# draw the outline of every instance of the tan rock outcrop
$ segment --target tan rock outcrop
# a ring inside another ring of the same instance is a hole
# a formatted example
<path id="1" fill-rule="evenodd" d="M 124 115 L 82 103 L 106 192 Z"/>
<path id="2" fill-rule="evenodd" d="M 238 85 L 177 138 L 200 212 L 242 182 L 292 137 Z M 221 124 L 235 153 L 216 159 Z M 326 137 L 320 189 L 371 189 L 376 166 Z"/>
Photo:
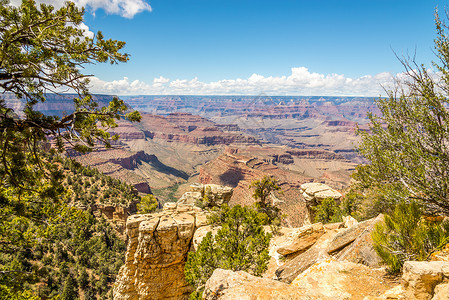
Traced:
<path id="1" fill-rule="evenodd" d="M 301 191 L 302 195 L 306 201 L 308 221 L 305 221 L 305 223 L 310 222 L 314 220 L 315 212 L 313 207 L 319 205 L 324 199 L 328 198 L 332 198 L 335 200 L 339 201 L 342 196 L 342 194 L 329 186 L 325 184 L 321 183 L 308 182 L 301 185 Z"/>
<path id="2" fill-rule="evenodd" d="M 334 230 L 339 229 L 345 227 L 343 222 L 339 222 L 335 223 L 331 223 L 325 224 L 323 225 L 326 231 L 327 230 Z"/>
<path id="3" fill-rule="evenodd" d="M 382 289 L 381 283 L 377 279 L 383 275 L 383 271 L 375 270 L 363 265 L 345 261 L 340 262 L 333 259 L 325 259 L 327 260 L 315 264 L 296 277 L 291 284 L 292 286 L 299 287 L 306 290 L 312 290 L 319 291 L 319 293 L 333 299 L 359 299 L 363 293 L 366 295 L 372 294 Z M 364 287 L 363 291 L 356 287 Z"/>
<path id="4" fill-rule="evenodd" d="M 372 233 L 375 227 L 375 225 L 384 220 L 384 216 L 382 214 L 375 218 L 376 219 L 368 220 L 369 224 L 363 231 L 350 245 L 346 247 L 340 252 L 335 256 L 339 260 L 345 260 L 350 261 L 356 263 L 361 263 L 373 267 L 378 267 L 381 263 L 381 259 L 378 255 L 374 249 L 374 244 L 372 238 Z"/>
<path id="5" fill-rule="evenodd" d="M 300 228 L 291 233 L 289 241 L 283 244 L 278 247 L 277 252 L 282 255 L 288 255 L 294 253 L 300 253 L 302 252 L 314 244 L 320 236 L 322 236 L 325 232 L 325 230 L 322 223 L 316 223 L 311 225 L 307 225 Z"/>
<path id="6" fill-rule="evenodd" d="M 373 269 L 363 265 L 349 262 L 339 262 L 329 258 L 319 263 L 315 264 L 301 274 L 290 284 L 285 283 L 270 279 L 253 276 L 243 271 L 235 272 L 219 269 L 215 270 L 206 285 L 203 299 L 217 300 L 230 299 L 246 299 L 250 300 L 257 299 L 292 299 L 337 299 L 341 300 L 352 299 L 364 299 L 364 297 L 374 297 L 393 287 L 392 282 L 385 282 L 384 278 L 385 272 L 380 269 Z"/>
<path id="7" fill-rule="evenodd" d="M 192 240 L 196 229 L 207 225 L 207 213 L 189 201 L 180 201 L 176 203 L 171 202 L 165 203 L 162 211 L 157 213 L 131 216 L 127 219 L 126 231 L 128 242 L 125 263 L 120 270 L 113 290 L 114 300 L 173 299 L 187 299 L 192 290 L 184 277 L 184 267 L 188 251 L 192 249 Z M 229 200 L 232 194 L 232 188 L 215 185 L 211 185 L 209 196 L 213 199 L 214 204 L 222 204 Z M 191 199 L 192 195 L 204 193 L 205 185 L 194 185 L 191 192 L 186 193 L 181 199 Z M 210 229 L 208 225 L 205 229 L 197 230 L 196 242 L 197 246 Z"/>
<path id="8" fill-rule="evenodd" d="M 312 202 L 320 203 L 323 199 L 328 198 L 340 199 L 343 195 L 341 193 L 333 189 L 327 185 L 322 183 L 316 183 L 310 182 L 312 183 L 305 183 L 301 185 L 301 189 L 304 197 L 307 201 Z"/>
<path id="9" fill-rule="evenodd" d="M 204 203 L 204 205 L 209 207 L 218 206 L 229 202 L 232 196 L 233 192 L 233 188 L 225 186 L 214 184 L 203 184 L 198 183 L 190 185 L 190 191 L 183 194 L 183 196 L 179 199 L 178 203 L 192 204 L 194 205 L 198 200 L 202 200 L 206 193 L 208 194 L 208 203 Z"/>
<path id="10" fill-rule="evenodd" d="M 375 219 L 372 219 L 359 223 L 349 228 L 341 230 L 329 243 L 328 253 L 332 253 L 338 251 L 342 249 L 351 243 L 355 240 L 368 228 L 373 224 L 374 220 Z"/>
<path id="11" fill-rule="evenodd" d="M 403 285 L 398 285 L 393 288 L 386 291 L 386 292 L 379 296 L 367 296 L 362 300 L 383 300 L 387 299 L 394 300 L 405 300 L 404 292 L 405 292 L 402 286 Z"/>
<path id="12" fill-rule="evenodd" d="M 343 225 L 346 229 L 347 228 L 357 225 L 359 223 L 356 219 L 351 216 L 344 216 L 346 217 L 342 217 L 343 221 Z"/>
<path id="13" fill-rule="evenodd" d="M 278 279 L 283 282 L 290 283 L 301 273 L 316 263 L 331 258 L 327 251 L 329 241 L 336 233 L 336 231 L 328 231 L 319 238 L 317 240 L 314 245 L 304 252 L 298 255 L 292 259 L 287 261 L 284 265 L 280 266 L 276 271 L 276 275 Z"/>
<path id="14" fill-rule="evenodd" d="M 314 299 L 332 299 L 318 293 L 313 290 L 304 290 L 300 288 L 291 286 L 285 283 L 265 278 L 257 277 L 249 274 L 243 271 L 234 272 L 229 270 L 216 269 L 206 283 L 203 299 L 210 300 L 237 300 L 251 300 L 255 299 L 260 300 L 270 300 L 274 299 L 283 300 L 295 299 L 299 300 Z"/>
<path id="15" fill-rule="evenodd" d="M 184 266 L 196 225 L 196 216 L 203 212 L 190 205 L 190 210 L 184 205 L 177 206 L 175 204 L 165 205 L 163 211 L 158 213 L 141 215 L 133 215 L 128 218 L 127 225 L 128 246 L 125 263 L 120 270 L 113 291 L 114 299 L 119 300 L 161 299 L 187 299 L 191 289 L 184 277 Z"/>
<path id="16" fill-rule="evenodd" d="M 429 262 L 423 261 L 408 261 L 403 264 L 402 284 L 387 291 L 379 297 L 367 297 L 363 300 L 374 300 L 391 299 L 404 300 L 408 299 L 419 300 L 445 300 L 449 299 L 449 285 L 448 281 L 449 277 L 449 262 L 441 261 L 433 261 Z"/>
<path id="17" fill-rule="evenodd" d="M 436 286 L 443 281 L 443 278 L 449 276 L 449 262 L 435 261 L 430 262 L 414 261 L 408 261 L 404 263 L 402 279 L 403 279 L 403 284 L 405 291 L 406 298 L 410 299 L 427 300 L 432 298 Z M 441 287 L 442 291 L 443 287 Z"/>
<path id="18" fill-rule="evenodd" d="M 125 232 L 125 228 L 127 219 L 129 215 L 136 213 L 137 209 L 136 204 L 138 203 L 135 201 L 131 201 L 127 206 L 117 205 L 116 204 L 112 205 L 96 203 L 91 205 L 90 209 L 93 214 L 98 217 L 104 217 L 122 236 Z M 83 208 L 87 210 L 87 207 Z"/>
<path id="19" fill-rule="evenodd" d="M 449 299 L 449 283 L 444 283 L 436 286 L 434 290 L 434 294 L 432 298 L 432 300 L 445 300 Z"/>

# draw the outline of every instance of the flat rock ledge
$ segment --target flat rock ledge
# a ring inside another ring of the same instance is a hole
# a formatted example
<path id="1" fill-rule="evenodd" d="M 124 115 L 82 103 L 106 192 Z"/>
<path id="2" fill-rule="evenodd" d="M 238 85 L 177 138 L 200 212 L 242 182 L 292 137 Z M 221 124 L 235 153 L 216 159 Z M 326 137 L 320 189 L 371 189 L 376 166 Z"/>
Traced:
<path id="1" fill-rule="evenodd" d="M 321 299 L 326 300 L 331 298 L 318 293 L 313 290 L 307 290 L 289 285 L 285 283 L 266 278 L 257 277 L 243 271 L 234 272 L 229 270 L 216 269 L 210 278 L 206 283 L 203 299 L 210 300 L 237 300 L 270 300 L 274 299 L 281 300 L 287 300 L 291 299 L 304 300 Z"/>

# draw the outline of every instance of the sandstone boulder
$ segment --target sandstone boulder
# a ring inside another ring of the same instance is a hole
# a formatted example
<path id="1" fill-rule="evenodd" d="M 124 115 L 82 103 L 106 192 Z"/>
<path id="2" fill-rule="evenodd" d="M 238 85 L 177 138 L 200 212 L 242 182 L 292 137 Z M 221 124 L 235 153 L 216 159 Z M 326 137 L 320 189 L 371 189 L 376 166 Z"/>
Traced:
<path id="1" fill-rule="evenodd" d="M 199 245 L 208 232 L 212 232 L 213 235 L 217 234 L 215 233 L 221 228 L 217 227 L 213 227 L 209 225 L 208 226 L 204 226 L 197 229 L 194 234 L 192 241 L 192 246 L 194 251 L 197 251 Z"/>
<path id="2" fill-rule="evenodd" d="M 339 260 L 345 260 L 350 261 L 356 263 L 361 263 L 373 267 L 378 267 L 381 263 L 381 258 L 377 254 L 373 246 L 373 241 L 371 235 L 374 229 L 375 225 L 384 220 L 383 214 L 368 222 L 369 224 L 364 230 L 350 245 L 345 248 L 339 253 L 335 256 Z"/>
<path id="3" fill-rule="evenodd" d="M 225 186 L 213 184 L 205 184 L 195 183 L 190 186 L 190 191 L 183 194 L 177 203 L 183 203 L 190 204 L 194 205 L 197 201 L 202 200 L 205 194 L 208 193 L 209 203 L 205 204 L 205 205 L 210 207 L 215 206 L 221 206 L 221 205 L 229 202 L 232 196 L 233 192 L 233 188 Z"/>
<path id="4" fill-rule="evenodd" d="M 387 299 L 394 300 L 406 300 L 404 294 L 405 292 L 402 286 L 403 285 L 398 285 L 393 288 L 386 291 L 386 292 L 379 296 L 367 296 L 362 300 L 383 300 Z"/>
<path id="5" fill-rule="evenodd" d="M 319 237 L 326 233 L 322 223 L 314 223 L 316 224 L 308 225 L 304 226 L 292 232 L 290 237 L 288 241 L 278 247 L 277 252 L 282 255 L 288 255 L 294 253 L 300 253 L 304 251 L 315 243 Z"/>
<path id="6" fill-rule="evenodd" d="M 354 226 L 358 224 L 358 221 L 354 218 L 352 216 L 348 215 L 348 216 L 342 218 L 343 220 L 343 225 L 346 229 L 347 228 Z"/>
<path id="7" fill-rule="evenodd" d="M 433 262 L 413 261 L 408 261 L 404 263 L 403 270 L 403 285 L 406 293 L 406 297 L 410 299 L 426 300 L 432 298 L 436 286 L 441 283 L 444 277 L 449 275 L 449 262 L 431 261 Z M 440 292 L 444 290 L 442 286 L 438 291 Z"/>
<path id="8" fill-rule="evenodd" d="M 350 299 L 352 295 L 345 291 L 342 282 L 345 279 L 344 272 L 350 271 L 350 267 L 346 266 L 348 263 L 336 262 L 329 258 L 322 262 L 315 264 L 296 277 L 290 285 L 295 286 L 308 290 L 315 290 L 319 289 L 321 293 L 333 299 Z"/>
<path id="9" fill-rule="evenodd" d="M 306 201 L 307 210 L 307 217 L 304 221 L 304 224 L 307 224 L 314 220 L 314 216 L 315 212 L 312 208 L 313 207 L 320 204 L 324 199 L 328 198 L 332 198 L 338 201 L 342 196 L 342 194 L 325 184 L 321 183 L 315 183 L 305 183 L 301 185 L 301 191 L 303 196 Z"/>
<path id="10" fill-rule="evenodd" d="M 344 223 L 340 222 L 336 222 L 338 223 L 331 223 L 325 224 L 323 225 L 326 231 L 327 230 L 334 230 L 339 229 L 344 227 Z"/>
<path id="11" fill-rule="evenodd" d="M 269 300 L 276 299 L 280 300 L 295 299 L 299 300 L 314 299 L 331 299 L 318 293 L 313 290 L 305 290 L 291 286 L 285 283 L 269 279 L 254 276 L 242 271 L 235 272 L 228 270 L 216 269 L 206 283 L 203 299 L 210 300 L 223 300 L 227 299 L 251 300 L 255 299 L 260 300 Z"/>
<path id="12" fill-rule="evenodd" d="M 202 199 L 203 196 L 202 193 L 198 192 L 185 192 L 178 201 L 178 203 L 181 203 L 194 204 L 198 201 Z"/>
<path id="13" fill-rule="evenodd" d="M 372 226 L 375 219 L 371 219 L 366 221 L 359 223 L 349 228 L 341 230 L 329 243 L 328 253 L 332 253 L 340 250 L 351 243 L 359 237 L 366 230 Z"/>
<path id="14" fill-rule="evenodd" d="M 342 194 L 328 186 L 328 185 L 321 183 L 305 183 L 301 185 L 301 189 L 304 197 L 308 202 L 312 202 L 312 204 L 316 204 L 321 202 L 323 199 L 327 198 L 340 199 L 342 196 Z"/>
<path id="15" fill-rule="evenodd" d="M 113 288 L 113 295 L 115 300 L 148 299 L 187 299 L 192 289 L 184 278 L 184 266 L 196 226 L 196 215 L 204 214 L 193 206 L 173 203 L 166 203 L 162 211 L 154 214 L 135 215 L 128 217 L 126 230 L 128 241 L 125 263 L 120 270 Z"/>
<path id="16" fill-rule="evenodd" d="M 298 255 L 292 259 L 288 261 L 277 269 L 275 273 L 278 279 L 283 282 L 290 283 L 301 273 L 316 263 L 331 258 L 327 252 L 328 244 L 330 240 L 336 233 L 336 231 L 328 231 L 320 237 L 317 240 L 314 245 L 304 252 Z"/>
<path id="17" fill-rule="evenodd" d="M 436 286 L 434 290 L 434 294 L 432 298 L 432 300 L 445 300 L 449 299 L 449 283 L 444 283 Z"/>
<path id="18" fill-rule="evenodd" d="M 295 279 L 291 284 L 292 286 L 299 287 L 306 290 L 313 290 L 317 291 L 321 294 L 334 299 L 362 299 L 367 296 L 374 296 L 389 288 L 390 285 L 382 283 L 381 280 L 385 274 L 383 270 L 373 269 L 363 265 L 345 261 L 341 262 L 333 259 L 327 259 L 315 264 L 299 275 Z"/>

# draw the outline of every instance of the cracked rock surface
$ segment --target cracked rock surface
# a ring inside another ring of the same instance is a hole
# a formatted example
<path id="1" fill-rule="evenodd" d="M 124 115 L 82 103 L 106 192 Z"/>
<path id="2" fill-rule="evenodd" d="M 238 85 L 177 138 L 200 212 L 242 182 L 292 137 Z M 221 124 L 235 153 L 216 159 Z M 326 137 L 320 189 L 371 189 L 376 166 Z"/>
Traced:
<path id="1" fill-rule="evenodd" d="M 164 299 L 188 299 L 191 289 L 184 276 L 184 266 L 195 229 L 200 226 L 204 225 L 205 216 L 202 210 L 192 205 L 168 203 L 160 213 L 130 216 L 127 221 L 126 231 L 128 238 L 128 246 L 125 263 L 120 270 L 114 287 L 113 294 L 115 300 Z"/>

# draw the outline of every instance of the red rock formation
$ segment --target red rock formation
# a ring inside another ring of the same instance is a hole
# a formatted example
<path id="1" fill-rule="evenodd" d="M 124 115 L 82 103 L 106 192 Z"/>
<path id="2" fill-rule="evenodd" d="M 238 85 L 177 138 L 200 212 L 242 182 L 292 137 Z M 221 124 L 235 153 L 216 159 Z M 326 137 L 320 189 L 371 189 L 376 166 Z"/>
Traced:
<path id="1" fill-rule="evenodd" d="M 341 160 L 345 160 L 344 156 L 341 155 L 331 151 L 322 150 L 318 149 L 297 149 L 299 150 L 294 149 L 296 150 L 291 150 L 285 151 L 288 153 L 293 156 L 304 158 L 319 159 Z"/>
<path id="2" fill-rule="evenodd" d="M 95 203 L 97 204 L 92 204 L 90 208 L 93 214 L 97 216 L 97 217 L 102 216 L 113 225 L 113 226 L 119 233 L 124 234 L 127 218 L 131 215 L 135 214 L 137 211 L 136 202 L 132 201 L 129 205 L 125 207 L 123 206 L 103 204 Z"/>
<path id="3" fill-rule="evenodd" d="M 170 142 L 174 142 L 194 144 L 217 145 L 242 144 L 247 144 L 258 143 L 258 140 L 252 136 L 241 133 L 237 131 L 238 127 L 235 125 L 217 125 L 210 121 L 202 117 L 184 113 L 174 113 L 167 116 L 162 116 L 147 114 L 143 114 L 141 124 L 144 129 L 143 132 L 145 136 L 151 139 L 162 139 Z"/>
<path id="4" fill-rule="evenodd" d="M 255 201 L 252 197 L 253 192 L 249 187 L 252 181 L 261 179 L 264 175 L 274 175 L 278 180 L 284 194 L 275 195 L 278 199 L 273 201 L 277 202 L 283 213 L 288 215 L 286 222 L 294 226 L 300 225 L 303 223 L 306 212 L 306 207 L 299 190 L 301 182 L 305 181 L 304 177 L 292 173 L 281 169 L 274 165 L 257 158 L 249 158 L 235 154 L 229 154 L 225 153 L 216 159 L 202 166 L 200 169 L 199 179 L 201 183 L 212 183 L 234 187 L 234 192 L 229 204 L 252 205 Z"/>
<path id="5" fill-rule="evenodd" d="M 105 174 L 115 178 L 120 179 L 130 184 L 135 186 L 138 191 L 147 194 L 151 193 L 151 189 L 146 179 L 138 175 L 133 172 L 134 169 L 140 161 L 153 161 L 157 158 L 153 155 L 149 155 L 142 151 L 136 152 L 129 151 L 122 149 L 102 149 L 86 154 L 77 156 L 76 159 L 84 165 L 94 167 Z"/>

